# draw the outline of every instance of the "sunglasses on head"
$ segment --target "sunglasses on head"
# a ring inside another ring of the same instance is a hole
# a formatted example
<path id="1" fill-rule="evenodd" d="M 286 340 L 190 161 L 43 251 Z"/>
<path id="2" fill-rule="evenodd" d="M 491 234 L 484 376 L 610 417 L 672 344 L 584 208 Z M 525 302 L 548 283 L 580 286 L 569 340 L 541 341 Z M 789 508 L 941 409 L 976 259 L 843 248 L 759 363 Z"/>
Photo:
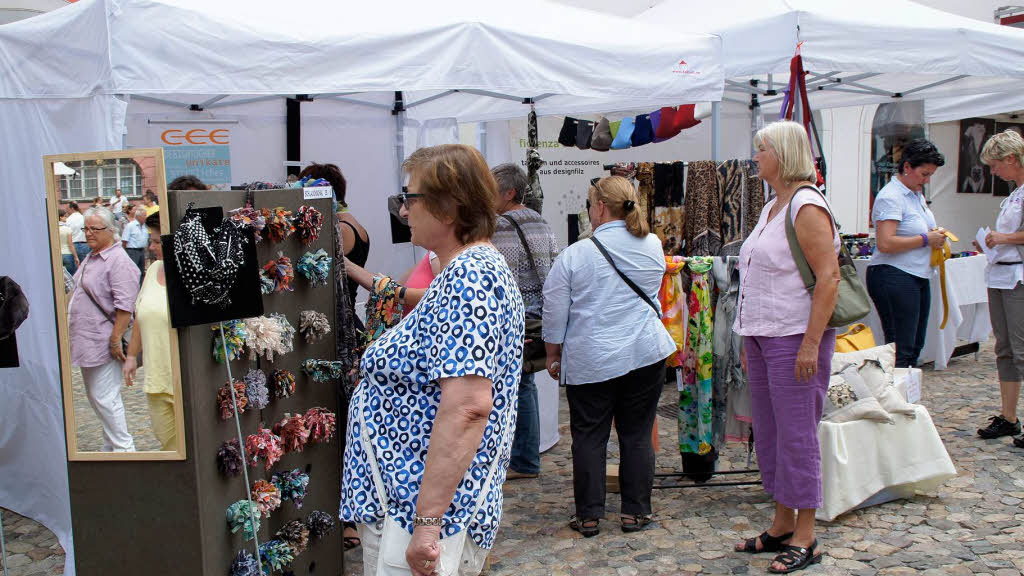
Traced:
<path id="1" fill-rule="evenodd" d="M 595 177 L 590 180 L 590 186 L 596 189 L 599 195 L 601 194 L 601 190 L 599 185 L 600 177 Z M 586 209 L 589 211 L 591 207 L 591 204 L 588 193 L 586 201 Z"/>

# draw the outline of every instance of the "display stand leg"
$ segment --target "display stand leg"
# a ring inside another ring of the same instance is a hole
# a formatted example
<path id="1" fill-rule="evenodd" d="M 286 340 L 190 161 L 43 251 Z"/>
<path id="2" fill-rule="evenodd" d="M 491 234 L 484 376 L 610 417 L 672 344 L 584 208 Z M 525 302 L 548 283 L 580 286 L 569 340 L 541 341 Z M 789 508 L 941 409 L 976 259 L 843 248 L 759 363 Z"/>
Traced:
<path id="1" fill-rule="evenodd" d="M 239 446 L 239 450 L 242 460 L 242 468 L 245 485 L 246 499 L 249 505 L 249 512 L 250 526 L 253 532 L 253 538 L 255 550 L 255 556 L 260 572 L 263 573 L 257 533 L 258 529 L 251 513 L 253 507 L 248 469 L 244 439 L 242 435 L 240 421 L 237 408 L 237 399 L 232 377 L 229 357 L 223 326 L 223 320 L 219 324 L 219 330 L 223 348 L 224 360 L 227 372 L 228 382 L 228 387 L 231 393 L 235 425 Z"/>

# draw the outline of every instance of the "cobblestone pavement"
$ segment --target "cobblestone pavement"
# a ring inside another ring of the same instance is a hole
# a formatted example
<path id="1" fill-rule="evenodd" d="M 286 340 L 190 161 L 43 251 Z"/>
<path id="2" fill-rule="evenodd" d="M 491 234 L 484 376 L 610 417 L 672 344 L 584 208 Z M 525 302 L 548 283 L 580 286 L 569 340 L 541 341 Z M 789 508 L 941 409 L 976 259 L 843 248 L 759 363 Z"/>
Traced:
<path id="1" fill-rule="evenodd" d="M 136 385 L 129 387 L 122 386 L 122 399 L 125 405 L 126 417 L 129 431 L 133 436 L 137 451 L 157 451 L 162 448 L 152 431 L 146 394 L 143 390 L 144 367 L 137 370 Z M 93 410 L 87 398 L 80 370 L 73 367 L 72 374 L 77 439 L 79 451 L 100 451 L 103 443 L 102 429 L 100 421 Z"/>
<path id="2" fill-rule="evenodd" d="M 988 574 L 992 576 L 1020 575 L 1024 569 L 1024 473 L 1024 451 L 1011 447 L 1008 438 L 986 441 L 978 439 L 974 431 L 998 411 L 999 401 L 991 342 L 983 345 L 979 361 L 970 356 L 954 359 L 945 373 L 926 370 L 922 403 L 928 408 L 961 475 L 932 493 L 847 514 L 830 523 L 818 523 L 818 537 L 825 553 L 822 563 L 802 573 L 867 576 Z M 760 487 L 737 487 L 656 490 L 654 495 L 655 523 L 647 531 L 624 535 L 617 526 L 618 495 L 608 494 L 608 517 L 599 536 L 585 540 L 566 526 L 572 507 L 571 462 L 567 411 L 563 397 L 560 416 L 562 441 L 543 455 L 540 479 L 511 481 L 505 485 L 505 515 L 488 574 L 492 576 L 518 575 L 601 576 L 723 574 L 765 575 L 771 556 L 732 553 L 734 541 L 756 535 L 769 524 L 773 506 Z M 12 575 L 49 574 L 55 558 L 62 557 L 49 532 L 28 520 L 14 519 L 24 532 L 16 539 L 42 543 L 11 557 Z M 680 464 L 675 445 L 676 421 L 659 414 L 660 443 L 659 472 L 674 472 Z M 731 444 L 723 453 L 722 469 L 746 467 L 746 447 Z M 359 548 L 346 553 L 346 576 L 361 575 Z M 662 405 L 673 404 L 673 388 L 666 388 Z M 5 512 L 4 527 L 11 536 L 10 515 Z M 616 446 L 612 445 L 609 462 L 615 462 Z"/>

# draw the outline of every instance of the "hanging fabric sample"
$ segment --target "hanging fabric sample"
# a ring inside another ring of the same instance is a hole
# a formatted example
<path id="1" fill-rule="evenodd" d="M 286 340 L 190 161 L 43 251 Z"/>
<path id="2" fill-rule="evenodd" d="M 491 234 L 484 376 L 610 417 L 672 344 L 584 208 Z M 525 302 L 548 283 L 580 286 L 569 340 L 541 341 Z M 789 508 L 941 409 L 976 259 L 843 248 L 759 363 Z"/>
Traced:
<path id="1" fill-rule="evenodd" d="M 649 227 L 653 228 L 655 187 L 654 176 L 654 163 L 643 162 L 636 164 L 636 176 L 638 183 L 638 195 L 640 202 L 647 212 L 648 222 Z"/>
<path id="2" fill-rule="evenodd" d="M 720 232 L 722 243 L 721 256 L 738 255 L 743 239 L 743 219 L 744 213 L 743 206 L 746 189 L 746 179 L 745 160 L 734 159 L 722 162 L 717 169 L 717 184 L 721 215 Z"/>
<path id="3" fill-rule="evenodd" d="M 583 120 L 578 120 L 576 140 L 575 144 L 578 149 L 586 150 L 591 148 L 591 140 L 593 135 L 595 124 L 593 121 Z"/>
<path id="4" fill-rule="evenodd" d="M 665 207 L 669 205 L 669 197 L 672 185 L 672 164 L 659 162 L 654 165 L 654 207 Z"/>
<path id="5" fill-rule="evenodd" d="M 599 120 L 594 130 L 591 140 L 591 149 L 598 151 L 608 151 L 611 147 L 613 137 L 609 120 L 602 116 Z"/>
<path id="6" fill-rule="evenodd" d="M 652 231 L 660 238 L 665 256 L 681 256 L 683 252 L 683 235 L 685 223 L 685 212 L 681 206 L 655 207 L 654 223 Z"/>
<path id="7" fill-rule="evenodd" d="M 360 337 L 356 322 L 356 317 L 350 294 L 345 267 L 343 239 L 336 215 L 330 215 L 334 222 L 335 233 L 334 260 L 335 305 L 336 359 L 341 363 L 346 375 L 342 377 L 340 382 L 346 405 L 358 380 L 359 341 Z"/>
<path id="8" fill-rule="evenodd" d="M 742 339 L 732 328 L 735 317 L 739 293 L 738 257 L 714 258 L 712 272 L 718 297 L 715 312 L 713 348 L 713 445 L 720 451 L 726 441 L 747 441 L 750 433 L 750 394 L 740 357 Z"/>
<path id="9" fill-rule="evenodd" d="M 540 181 L 540 170 L 544 163 L 543 159 L 537 149 L 539 145 L 538 137 L 537 116 L 533 106 L 531 104 L 531 110 L 528 116 L 528 146 L 526 163 L 528 184 L 523 204 L 541 214 L 543 205 L 543 193 Z"/>
<path id="10" fill-rule="evenodd" d="M 687 326 L 682 388 L 679 393 L 679 443 L 681 452 L 702 455 L 711 453 L 712 389 L 713 355 L 713 312 L 711 308 L 710 277 L 713 259 L 709 257 L 688 258 L 687 264 L 692 280 L 687 303 Z"/>
<path id="11" fill-rule="evenodd" d="M 643 114 L 635 116 L 634 127 L 631 140 L 633 147 L 645 145 L 653 141 L 653 130 L 649 114 Z"/>
<path id="12" fill-rule="evenodd" d="M 710 256 L 719 254 L 721 247 L 720 225 L 721 219 L 721 211 L 718 193 L 716 163 L 712 161 L 697 161 L 689 163 L 686 178 L 686 192 L 683 204 L 686 216 L 684 237 L 685 243 L 685 252 L 687 256 Z"/>
<path id="13" fill-rule="evenodd" d="M 743 214 L 743 238 L 746 239 L 755 228 L 765 204 L 765 194 L 763 181 L 758 175 L 758 170 L 756 165 L 752 160 L 746 162 L 744 168 L 746 174 L 745 183 Z"/>
<path id="14" fill-rule="evenodd" d="M 672 163 L 672 176 L 671 185 L 669 193 L 669 205 L 678 205 L 682 204 L 684 197 L 684 188 L 686 169 L 686 163 L 680 161 Z"/>

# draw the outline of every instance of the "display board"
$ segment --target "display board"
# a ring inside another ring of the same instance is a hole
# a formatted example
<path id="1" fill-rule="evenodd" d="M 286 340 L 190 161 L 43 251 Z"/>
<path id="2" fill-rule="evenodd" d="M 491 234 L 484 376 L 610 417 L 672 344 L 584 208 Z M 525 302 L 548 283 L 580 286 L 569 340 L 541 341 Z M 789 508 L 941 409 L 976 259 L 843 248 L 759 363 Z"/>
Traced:
<path id="1" fill-rule="evenodd" d="M 216 391 L 228 381 L 225 366 L 213 359 L 214 325 L 199 325 L 179 329 L 187 460 L 180 462 L 68 462 L 78 575 L 106 575 L 114 565 L 122 573 L 218 575 L 226 574 L 237 551 L 246 549 L 255 554 L 254 543 L 229 530 L 224 513 L 232 503 L 245 499 L 248 489 L 242 475 L 227 478 L 218 471 L 217 453 L 223 443 L 236 437 L 234 420 L 221 420 Z M 272 426 L 287 414 L 297 414 L 319 405 L 337 414 L 340 404 L 335 381 L 317 382 L 302 372 L 301 363 L 308 358 L 331 360 L 335 359 L 333 271 L 329 272 L 327 284 L 314 287 L 298 272 L 293 282 L 294 291 L 262 295 L 265 314 L 282 313 L 296 330 L 293 351 L 269 362 L 265 359 L 251 360 L 248 353 L 230 363 L 233 380 L 242 380 L 250 368 L 291 371 L 297 379 L 294 394 L 285 398 L 272 398 L 263 410 L 247 410 L 239 416 L 243 437 Z M 290 520 L 307 518 L 315 509 L 337 519 L 342 438 L 337 434 L 328 442 L 307 445 L 302 452 L 287 453 L 267 471 L 262 462 L 248 468 L 250 483 L 270 479 L 273 473 L 301 469 L 310 479 L 301 508 L 288 499 L 267 518 L 263 518 L 257 536 L 260 543 L 273 539 L 278 529 Z M 260 266 L 281 253 L 297 263 L 304 253 L 322 248 L 333 257 L 334 240 L 333 211 L 331 199 L 303 200 L 303 189 L 252 191 L 253 206 L 258 209 L 282 207 L 295 212 L 302 204 L 314 206 L 326 219 L 318 239 L 307 247 L 294 235 L 274 244 L 265 237 L 255 248 Z M 325 537 L 315 541 L 286 568 L 297 576 L 342 573 L 343 549 L 341 524 L 336 521 L 335 530 Z M 173 233 L 191 201 L 197 208 L 220 207 L 226 212 L 246 205 L 246 191 L 171 191 L 167 207 Z M 310 344 L 298 333 L 300 312 L 315 309 L 330 318 L 332 329 L 320 340 Z"/>

